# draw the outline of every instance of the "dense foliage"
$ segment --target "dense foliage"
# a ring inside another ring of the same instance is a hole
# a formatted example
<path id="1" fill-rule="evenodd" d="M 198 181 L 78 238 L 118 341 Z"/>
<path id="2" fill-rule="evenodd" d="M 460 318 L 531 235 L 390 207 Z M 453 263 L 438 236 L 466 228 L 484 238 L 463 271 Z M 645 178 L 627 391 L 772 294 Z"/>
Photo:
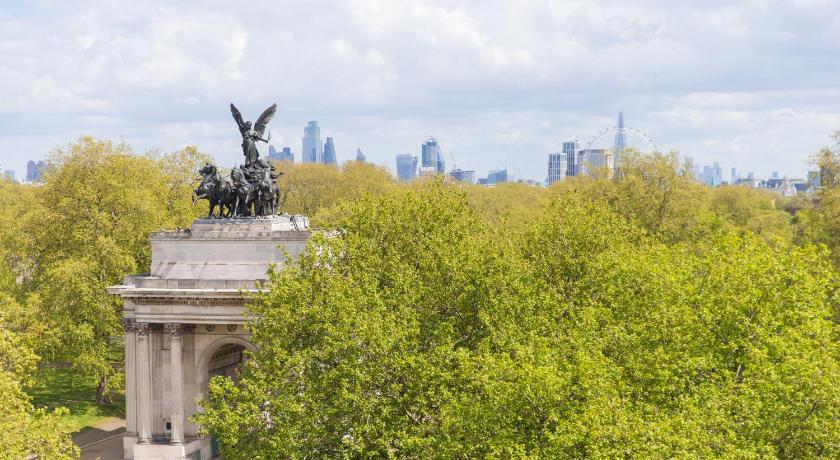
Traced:
<path id="1" fill-rule="evenodd" d="M 338 168 L 323 165 L 279 164 L 283 211 L 308 215 L 318 227 L 340 229 L 332 237 L 316 236 L 299 263 L 272 277 L 269 293 L 253 298 L 251 330 L 258 349 L 243 369 L 239 384 L 215 378 L 204 412 L 195 417 L 220 443 L 227 458 L 328 457 L 537 458 L 634 457 L 835 458 L 840 456 L 840 400 L 836 289 L 840 252 L 840 157 L 828 148 L 815 157 L 824 185 L 812 196 L 784 199 L 773 193 L 734 186 L 710 188 L 698 184 L 676 154 L 626 155 L 618 177 L 573 177 L 546 189 L 513 183 L 487 188 L 434 179 L 397 184 L 385 169 L 352 161 Z M 25 389 L 39 375 L 34 365 L 66 364 L 99 383 L 98 400 L 105 403 L 120 384 L 122 356 L 121 303 L 104 292 L 125 275 L 149 270 L 149 232 L 186 225 L 206 209 L 189 202 L 195 169 L 210 158 L 191 147 L 169 154 L 136 155 L 125 145 L 85 137 L 50 155 L 43 185 L 29 186 L 0 180 L 0 393 L 0 450 L 20 457 L 32 452 L 48 459 L 76 456 L 60 420 L 65 411 L 34 408 Z"/>
<path id="2" fill-rule="evenodd" d="M 251 308 L 258 320 L 251 325 L 258 349 L 244 370 L 238 386 L 222 378 L 212 382 L 209 402 L 197 420 L 220 441 L 227 458 L 327 457 L 510 458 L 729 456 L 837 457 L 839 392 L 835 383 L 840 376 L 835 325 L 832 320 L 834 273 L 823 251 L 813 247 L 787 248 L 713 222 L 704 227 L 701 240 L 691 238 L 699 229 L 686 227 L 683 235 L 658 213 L 621 215 L 622 206 L 591 193 L 607 183 L 588 183 L 558 196 L 537 220 L 517 223 L 520 231 L 506 232 L 484 220 L 462 189 L 440 183 L 427 183 L 385 195 L 360 199 L 343 209 L 337 238 L 316 238 L 298 265 L 272 277 L 269 293 L 256 297 Z M 666 207 L 678 207 L 681 189 Z M 630 186 L 644 195 L 644 183 Z"/>
<path id="3" fill-rule="evenodd" d="M 208 158 L 193 148 L 165 155 L 134 155 L 126 145 L 84 137 L 77 142 L 51 153 L 43 184 L 32 186 L 1 181 L 0 198 L 4 204 L 0 209 L 0 297 L 0 331 L 12 334 L 46 365 L 69 364 L 78 372 L 98 381 L 97 402 L 109 403 L 114 382 L 121 383 L 123 353 L 120 300 L 108 295 L 104 288 L 120 283 L 124 275 L 147 271 L 150 260 L 148 236 L 151 231 L 188 225 L 200 210 L 191 206 L 190 193 L 195 167 Z M 20 425 L 14 436 L 16 449 L 30 449 L 41 444 L 39 426 L 56 438 L 62 435 L 61 427 L 49 425 L 54 418 L 31 408 L 29 400 L 20 393 L 30 379 L 8 380 L 2 394 L 19 402 L 2 405 L 18 414 L 8 422 Z M 42 458 L 60 458 L 57 453 Z"/>
<path id="4" fill-rule="evenodd" d="M 25 386 L 33 382 L 38 358 L 21 336 L 3 327 L 3 313 L 18 309 L 14 300 L 0 291 L 0 451 L 2 458 L 16 459 L 25 458 L 33 454 L 45 459 L 69 459 L 78 457 L 78 450 L 65 433 L 61 417 L 66 413 L 66 409 L 58 409 L 52 412 L 40 408 L 36 409 L 31 403 L 30 398 L 24 391 Z"/>

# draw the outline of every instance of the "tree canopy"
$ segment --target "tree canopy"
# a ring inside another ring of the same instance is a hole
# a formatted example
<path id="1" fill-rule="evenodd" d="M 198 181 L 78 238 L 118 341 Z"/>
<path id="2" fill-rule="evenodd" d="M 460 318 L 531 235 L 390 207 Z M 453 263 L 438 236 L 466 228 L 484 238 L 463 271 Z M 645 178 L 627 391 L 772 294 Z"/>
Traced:
<path id="1" fill-rule="evenodd" d="M 461 188 L 433 182 L 387 195 L 363 198 L 346 207 L 337 238 L 316 237 L 297 265 L 272 276 L 269 293 L 257 296 L 251 306 L 253 338 L 258 348 L 244 368 L 238 386 L 228 379 L 214 379 L 199 421 L 205 431 L 217 437 L 227 458 L 323 457 L 544 458 L 719 456 L 746 457 L 837 456 L 839 395 L 836 326 L 829 318 L 833 305 L 833 272 L 824 252 L 812 247 L 785 250 L 753 235 L 711 227 L 707 240 L 672 243 L 585 193 L 568 193 L 555 199 L 544 215 L 521 232 L 502 233 L 480 217 Z"/>
<path id="2" fill-rule="evenodd" d="M 283 212 L 308 214 L 316 226 L 339 231 L 314 236 L 301 260 L 270 278 L 269 291 L 251 300 L 249 329 L 258 348 L 245 365 L 238 381 L 214 378 L 203 412 L 195 416 L 204 431 L 218 439 L 226 458 L 326 457 L 537 458 L 641 457 L 836 458 L 838 454 L 838 288 L 840 200 L 837 149 L 827 148 L 814 158 L 825 184 L 812 195 L 787 200 L 770 192 L 735 186 L 708 188 L 694 181 L 678 154 L 624 155 L 619 175 L 569 178 L 546 189 L 515 183 L 484 187 L 435 178 L 397 184 L 384 168 L 352 161 L 341 166 L 279 164 Z M 65 411 L 34 408 L 25 388 L 39 376 L 34 364 L 65 363 L 99 381 L 98 399 L 106 403 L 122 364 L 121 304 L 104 291 L 127 275 L 149 270 L 149 232 L 187 225 L 205 210 L 189 202 L 195 169 L 210 158 L 192 146 L 172 153 L 135 155 L 127 145 L 85 137 L 52 153 L 40 187 L 0 181 L 0 318 L 0 451 L 55 458 L 76 456 L 60 420 Z"/>

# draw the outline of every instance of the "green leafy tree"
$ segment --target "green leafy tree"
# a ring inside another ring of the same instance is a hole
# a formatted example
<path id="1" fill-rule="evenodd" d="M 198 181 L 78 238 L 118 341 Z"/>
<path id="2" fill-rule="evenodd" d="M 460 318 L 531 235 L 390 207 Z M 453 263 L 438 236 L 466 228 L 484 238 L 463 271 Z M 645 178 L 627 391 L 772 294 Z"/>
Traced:
<path id="1" fill-rule="evenodd" d="M 149 233 L 160 229 L 188 225 L 197 212 L 190 206 L 189 184 L 194 173 L 192 168 L 205 158 L 193 148 L 159 158 L 134 155 L 126 145 L 84 137 L 76 143 L 52 153 L 43 186 L 38 187 L 36 198 L 22 220 L 23 240 L 18 253 L 24 256 L 16 269 L 30 297 L 25 303 L 37 314 L 26 316 L 33 321 L 28 327 L 43 330 L 35 351 L 49 361 L 67 361 L 98 379 L 97 402 L 107 402 L 109 398 L 109 380 L 122 358 L 121 301 L 107 294 L 106 286 L 120 283 L 124 275 L 146 271 L 150 265 Z"/>
<path id="2" fill-rule="evenodd" d="M 282 211 L 291 214 L 302 214 L 310 217 L 316 226 L 332 226 L 338 222 L 341 207 L 359 196 L 367 194 L 379 195 L 385 193 L 394 187 L 394 180 L 387 170 L 372 164 L 352 161 L 345 163 L 339 168 L 333 166 L 313 163 L 304 163 L 296 164 L 284 162 L 278 163 L 278 169 L 285 173 L 277 180 L 280 191 Z"/>
<path id="3" fill-rule="evenodd" d="M 797 240 L 800 244 L 819 243 L 824 244 L 830 249 L 835 266 L 840 266 L 840 189 L 837 185 L 840 181 L 840 154 L 837 149 L 825 147 L 811 159 L 812 164 L 819 169 L 821 186 L 815 191 L 813 205 L 799 211 L 795 216 L 797 236 Z M 840 130 L 832 136 L 840 146 Z"/>
<path id="4" fill-rule="evenodd" d="M 22 338 L 6 328 L 5 313 L 11 310 L 17 310 L 14 299 L 0 291 L 0 452 L 3 458 L 28 458 L 32 455 L 45 459 L 78 459 L 78 449 L 72 442 L 60 419 L 66 413 L 66 409 L 60 408 L 51 412 L 33 407 L 29 398 L 23 390 L 24 386 L 33 382 L 38 359 Z"/>
<path id="5" fill-rule="evenodd" d="M 622 156 L 618 175 L 611 179 L 604 174 L 592 177 L 586 176 L 574 177 L 554 184 L 552 191 L 561 196 L 578 193 L 608 205 L 615 211 L 650 232 L 670 241 L 697 239 L 708 233 L 710 229 L 715 227 L 714 216 L 709 211 L 708 188 L 695 181 L 688 170 L 688 165 L 680 161 L 676 153 L 643 155 L 629 149 Z"/>
<path id="6" fill-rule="evenodd" d="M 779 195 L 769 191 L 756 189 L 749 187 L 735 185 L 718 187 L 710 190 L 710 206 L 712 211 L 726 222 L 738 228 L 749 230 L 753 233 L 781 243 L 789 244 L 793 241 L 794 228 L 791 224 L 792 216 L 779 207 L 783 199 Z"/>
<path id="7" fill-rule="evenodd" d="M 246 363 L 238 385 L 226 378 L 215 378 L 197 422 L 220 441 L 225 458 L 327 457 L 508 458 L 837 457 L 840 431 L 835 410 L 840 407 L 837 329 L 830 319 L 834 274 L 823 253 L 813 247 L 782 249 L 747 233 L 709 232 L 707 240 L 672 243 L 669 235 L 653 235 L 601 202 L 575 192 L 562 195 L 528 231 L 501 235 L 475 212 L 462 188 L 431 181 L 420 186 L 357 201 L 342 214 L 341 233 L 333 238 L 315 237 L 299 264 L 272 276 L 268 292 L 253 299 L 251 331 L 258 349 Z"/>

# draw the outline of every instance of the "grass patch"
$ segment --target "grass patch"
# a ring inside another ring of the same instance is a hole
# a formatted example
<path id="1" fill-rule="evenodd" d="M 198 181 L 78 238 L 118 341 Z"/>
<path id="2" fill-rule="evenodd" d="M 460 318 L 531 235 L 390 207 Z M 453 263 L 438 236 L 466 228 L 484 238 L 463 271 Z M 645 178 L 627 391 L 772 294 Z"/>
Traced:
<path id="1" fill-rule="evenodd" d="M 45 368 L 40 370 L 34 386 L 27 389 L 27 393 L 32 397 L 33 403 L 38 407 L 46 407 L 51 410 L 57 407 L 66 407 L 71 412 L 63 418 L 70 430 L 75 432 L 86 426 L 93 426 L 111 417 L 125 418 L 125 401 L 123 393 L 112 393 L 113 404 L 107 405 L 100 405 L 95 403 L 97 380 L 92 377 L 84 375 L 72 369 L 61 369 Z"/>

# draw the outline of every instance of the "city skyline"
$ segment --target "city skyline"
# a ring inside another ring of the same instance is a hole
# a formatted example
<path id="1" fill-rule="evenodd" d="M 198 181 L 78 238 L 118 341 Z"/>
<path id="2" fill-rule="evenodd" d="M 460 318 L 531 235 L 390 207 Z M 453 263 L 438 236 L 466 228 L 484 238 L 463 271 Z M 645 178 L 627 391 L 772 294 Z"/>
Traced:
<path id="1" fill-rule="evenodd" d="M 138 154 L 151 150 L 171 151 L 194 144 L 228 167 L 240 161 L 239 139 L 226 108 L 231 101 L 250 114 L 275 101 L 279 109 L 270 128 L 275 145 L 299 146 L 301 124 L 317 118 L 339 143 L 338 160 L 351 158 L 354 146 L 362 146 L 369 162 L 393 168 L 393 154 L 411 149 L 430 134 L 442 140 L 446 162 L 466 170 L 519 169 L 518 176 L 543 180 L 547 153 L 562 151 L 562 141 L 577 138 L 582 142 L 614 123 L 614 114 L 624 108 L 628 125 L 650 134 L 663 151 L 674 149 L 702 164 L 718 162 L 766 177 L 774 170 L 804 177 L 809 156 L 830 143 L 829 134 L 840 127 L 840 62 L 830 57 L 840 42 L 836 1 L 696 3 L 678 6 L 662 2 L 479 2 L 408 1 L 402 7 L 384 1 L 330 2 L 329 7 L 301 2 L 255 2 L 260 24 L 245 10 L 188 1 L 175 4 L 153 0 L 116 4 L 81 0 L 72 4 L 33 2 L 7 5 L 0 13 L 0 38 L 8 66 L 0 72 L 0 94 L 6 102 L 0 109 L 0 160 L 8 170 L 25 171 L 25 164 L 85 134 L 128 143 Z M 288 18 L 319 18 L 317 27 Z M 569 68 L 585 68 L 589 79 Z"/>

